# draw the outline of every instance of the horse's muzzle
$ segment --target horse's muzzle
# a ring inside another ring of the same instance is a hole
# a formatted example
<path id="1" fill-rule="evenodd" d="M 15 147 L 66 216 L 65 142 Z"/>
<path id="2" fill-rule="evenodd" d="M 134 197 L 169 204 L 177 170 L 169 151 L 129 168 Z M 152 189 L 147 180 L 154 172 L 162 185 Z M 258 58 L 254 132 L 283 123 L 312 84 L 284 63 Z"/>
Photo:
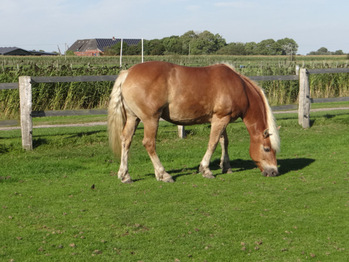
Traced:
<path id="1" fill-rule="evenodd" d="M 269 168 L 270 169 L 266 169 L 261 173 L 266 177 L 275 177 L 279 175 L 279 173 L 277 169 Z"/>

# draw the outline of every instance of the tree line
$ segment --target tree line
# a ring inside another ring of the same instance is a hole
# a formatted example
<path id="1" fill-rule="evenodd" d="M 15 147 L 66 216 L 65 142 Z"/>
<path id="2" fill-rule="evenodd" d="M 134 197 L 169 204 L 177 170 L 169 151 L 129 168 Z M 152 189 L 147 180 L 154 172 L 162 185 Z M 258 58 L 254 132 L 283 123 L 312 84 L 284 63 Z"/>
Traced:
<path id="1" fill-rule="evenodd" d="M 212 54 L 227 55 L 293 55 L 297 54 L 298 48 L 298 44 L 293 39 L 285 38 L 276 41 L 273 39 L 267 39 L 257 43 L 253 42 L 243 43 L 239 42 L 227 43 L 225 39 L 219 34 L 214 34 L 208 31 L 198 32 L 191 30 L 180 36 L 171 36 L 160 39 L 144 40 L 144 55 L 172 55 L 176 54 L 181 55 L 208 55 Z M 123 42 L 123 55 L 139 55 L 141 52 L 141 42 L 137 45 L 128 45 Z M 121 43 L 119 43 L 105 50 L 104 55 L 119 55 Z"/>
<path id="2" fill-rule="evenodd" d="M 313 51 L 307 54 L 308 55 L 342 55 L 346 54 L 341 50 L 338 50 L 334 52 L 330 51 L 325 47 L 322 47 L 317 50 L 318 51 Z"/>

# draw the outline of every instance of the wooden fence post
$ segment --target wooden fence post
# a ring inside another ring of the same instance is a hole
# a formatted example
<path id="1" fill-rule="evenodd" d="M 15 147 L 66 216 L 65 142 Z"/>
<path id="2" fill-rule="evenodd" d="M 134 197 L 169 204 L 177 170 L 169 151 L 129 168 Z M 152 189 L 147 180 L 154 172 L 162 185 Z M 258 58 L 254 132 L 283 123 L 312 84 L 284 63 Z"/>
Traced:
<path id="1" fill-rule="evenodd" d="M 21 127 L 22 141 L 22 145 L 23 149 L 28 150 L 32 150 L 33 148 L 32 135 L 32 131 L 33 127 L 31 114 L 32 112 L 32 94 L 31 77 L 29 76 L 20 76 L 19 79 L 19 85 L 20 107 L 20 117 Z"/>
<path id="2" fill-rule="evenodd" d="M 178 134 L 179 138 L 185 138 L 186 136 L 185 131 L 185 127 L 180 125 L 178 125 Z"/>
<path id="3" fill-rule="evenodd" d="M 298 120 L 299 124 L 304 128 L 309 128 L 310 126 L 310 102 L 311 104 L 310 97 L 309 76 L 307 69 L 303 68 L 299 70 L 299 86 L 300 90 L 299 91 L 299 101 Z"/>

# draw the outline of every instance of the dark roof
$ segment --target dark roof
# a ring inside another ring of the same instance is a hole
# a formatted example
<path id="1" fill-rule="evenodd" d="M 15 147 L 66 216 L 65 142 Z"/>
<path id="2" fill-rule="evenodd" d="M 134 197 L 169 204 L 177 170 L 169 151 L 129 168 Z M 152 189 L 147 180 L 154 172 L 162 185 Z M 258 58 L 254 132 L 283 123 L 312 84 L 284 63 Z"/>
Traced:
<path id="1" fill-rule="evenodd" d="M 0 47 L 0 55 L 13 55 L 11 56 L 18 55 L 33 55 L 37 56 L 46 55 L 57 55 L 53 53 L 42 52 L 38 51 L 29 51 L 16 47 Z"/>
<path id="2" fill-rule="evenodd" d="M 112 38 L 108 39 L 104 38 L 105 39 L 88 39 L 78 40 L 67 50 L 69 51 L 80 52 L 84 52 L 88 50 L 97 50 L 97 49 L 103 52 L 104 52 L 106 48 L 110 47 L 122 41 L 120 40 L 122 39 Z M 136 45 L 142 40 L 140 39 L 123 39 L 123 42 L 128 44 L 129 45 Z"/>
<path id="3" fill-rule="evenodd" d="M 0 55 L 31 55 L 31 53 L 30 52 L 20 48 L 16 47 L 0 47 Z"/>
<path id="4" fill-rule="evenodd" d="M 45 52 L 37 51 L 29 51 L 32 55 L 39 56 L 54 56 L 59 54 L 56 53 Z"/>

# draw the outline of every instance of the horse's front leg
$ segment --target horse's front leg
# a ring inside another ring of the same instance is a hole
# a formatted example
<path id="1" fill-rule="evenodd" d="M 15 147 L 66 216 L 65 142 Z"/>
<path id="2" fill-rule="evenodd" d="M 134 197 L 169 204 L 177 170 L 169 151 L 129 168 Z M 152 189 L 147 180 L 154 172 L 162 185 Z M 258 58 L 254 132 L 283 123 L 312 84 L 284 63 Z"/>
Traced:
<path id="1" fill-rule="evenodd" d="M 219 118 L 214 116 L 212 119 L 211 124 L 211 128 L 210 137 L 207 150 L 201 162 L 199 167 L 199 171 L 204 177 L 209 178 L 214 178 L 213 174 L 209 168 L 210 161 L 213 153 L 216 148 L 217 145 L 220 138 L 225 130 L 226 127 L 229 122 L 230 118 L 229 116 L 223 118 Z"/>
<path id="2" fill-rule="evenodd" d="M 221 146 L 222 152 L 220 164 L 221 169 L 222 167 L 222 172 L 223 174 L 228 173 L 232 173 L 232 169 L 231 169 L 229 157 L 228 152 L 228 146 L 229 142 L 227 134 L 226 129 L 225 129 L 222 134 L 219 141 Z"/>
<path id="3" fill-rule="evenodd" d="M 148 121 L 144 121 L 144 135 L 143 144 L 146 149 L 151 160 L 153 164 L 156 178 L 158 181 L 169 182 L 174 182 L 173 178 L 166 172 L 156 152 L 156 147 L 155 140 L 157 132 L 158 126 L 158 119 L 153 119 Z"/>

